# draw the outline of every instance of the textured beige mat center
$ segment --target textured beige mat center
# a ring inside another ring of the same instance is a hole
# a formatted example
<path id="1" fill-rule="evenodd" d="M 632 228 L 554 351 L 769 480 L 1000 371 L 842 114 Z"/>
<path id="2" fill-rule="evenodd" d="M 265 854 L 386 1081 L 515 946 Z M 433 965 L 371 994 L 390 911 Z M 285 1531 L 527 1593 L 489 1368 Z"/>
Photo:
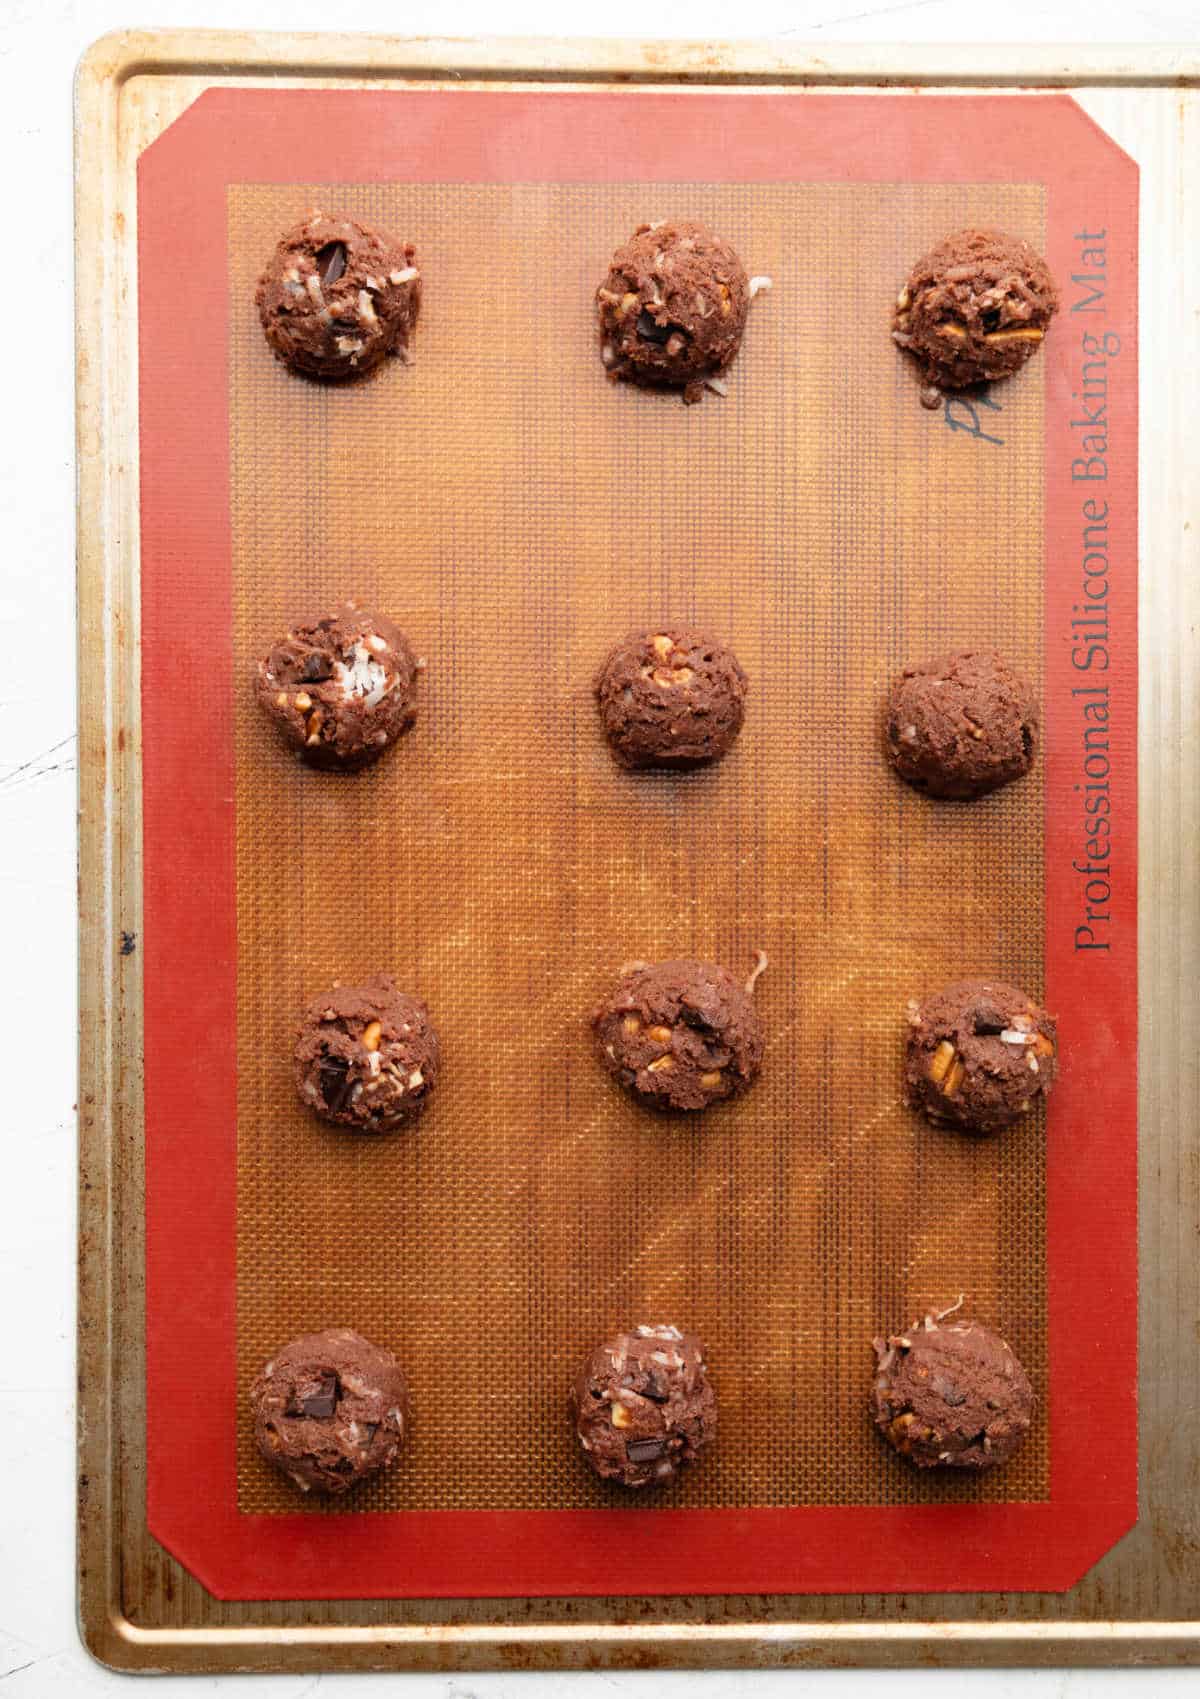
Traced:
<path id="1" fill-rule="evenodd" d="M 564 1404 L 571 1370 L 597 1336 L 626 1320 L 674 1320 L 703 1334 L 722 1403 L 722 1437 L 703 1465 L 656 1502 L 734 1506 L 1047 1497 L 1048 1411 L 1013 1465 L 978 1479 L 921 1479 L 882 1447 L 867 1416 L 872 1334 L 957 1297 L 1005 1332 L 1045 1397 L 1044 1134 L 1040 1117 L 982 1141 L 924 1127 L 899 1102 L 904 1001 L 911 994 L 978 970 L 1042 991 L 1043 844 L 1041 773 L 972 806 L 934 805 L 894 781 L 879 751 L 879 698 L 901 662 L 988 637 L 1037 678 L 1042 657 L 1043 363 L 1035 362 L 1000 392 L 1003 447 L 953 432 L 917 405 L 918 379 L 888 340 L 892 299 L 912 260 L 948 229 L 982 219 L 1043 243 L 1043 191 L 1031 185 L 392 186 L 241 189 L 229 193 L 239 1009 L 238 1310 L 240 1398 L 271 1351 L 295 1332 L 345 1322 L 398 1352 L 413 1386 L 414 1436 L 396 1469 L 349 1508 L 548 1508 L 629 1502 L 595 1482 L 574 1451 Z M 727 396 L 692 408 L 604 381 L 590 303 L 611 251 L 639 221 L 678 213 L 704 218 L 776 285 L 756 300 Z M 426 291 L 409 370 L 394 362 L 361 386 L 327 389 L 291 378 L 269 358 L 253 306 L 254 281 L 279 232 L 313 206 L 346 211 L 416 242 Z M 592 1058 L 585 1017 L 626 960 L 695 953 L 747 972 L 759 947 L 771 958 L 757 992 L 768 1035 L 763 1077 L 744 1101 L 686 1121 L 658 1120 L 628 1103 Z M 248 687 L 255 658 L 292 617 L 350 595 L 392 614 L 428 662 L 416 731 L 373 772 L 350 779 L 306 772 L 273 740 Z M 311 1120 L 295 1099 L 288 1058 L 296 1012 L 320 987 L 383 969 L 429 1001 L 444 1044 L 444 1075 L 417 1130 L 357 1141 Z M 744 735 L 724 764 L 689 777 L 622 774 L 603 746 L 590 693 L 594 670 L 617 635 L 671 616 L 709 626 L 734 646 L 752 681 Z M 314 1510 L 256 1457 L 246 1422 L 239 1431 L 239 1503 L 244 1512 Z"/>

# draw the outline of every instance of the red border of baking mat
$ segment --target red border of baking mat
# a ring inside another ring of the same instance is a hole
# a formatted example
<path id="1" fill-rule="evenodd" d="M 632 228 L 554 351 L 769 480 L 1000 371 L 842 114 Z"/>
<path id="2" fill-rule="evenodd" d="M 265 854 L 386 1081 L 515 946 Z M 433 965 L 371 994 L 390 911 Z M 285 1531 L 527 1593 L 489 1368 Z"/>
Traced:
<path id="1" fill-rule="evenodd" d="M 777 91 L 467 90 L 430 91 L 210 90 L 141 157 L 139 172 L 147 1321 L 147 1499 L 150 1531 L 220 1598 L 606 1595 L 626 1576 L 641 1594 L 1065 1590 L 1136 1521 L 1136 940 L 1136 167 L 1067 96 L 835 95 Z M 1048 1502 L 727 1509 L 402 1512 L 338 1517 L 240 1515 L 235 1473 L 235 937 L 233 748 L 228 715 L 205 716 L 198 741 L 197 706 L 232 692 L 226 185 L 237 182 L 508 181 L 622 179 L 633 160 L 641 178 L 669 181 L 1043 181 L 1047 190 L 1048 262 L 1059 280 L 1090 271 L 1082 232 L 1104 232 L 1108 285 L 1098 308 L 1071 313 L 1092 291 L 1075 283 L 1047 345 L 1046 530 L 1046 991 L 1068 1059 L 1048 1117 L 1047 1252 L 1052 1418 Z M 1107 790 L 1087 792 L 1083 745 L 1082 690 L 1107 685 L 1110 720 Z M 1089 875 L 1089 798 L 1104 794 L 1112 849 L 1105 875 Z M 1093 389 L 1107 373 L 1107 419 L 1083 432 L 1077 395 Z M 1078 950 L 1090 877 L 1093 902 L 1112 916 L 1094 928 L 1110 950 Z M 1097 605 L 1108 610 L 1107 671 L 1085 661 Z M 1085 562 L 1083 527 L 1105 504 L 1107 551 Z M 1083 374 L 1087 335 L 1120 337 L 1120 352 Z M 1075 481 L 1071 461 L 1098 453 L 1103 434 L 1107 480 Z"/>

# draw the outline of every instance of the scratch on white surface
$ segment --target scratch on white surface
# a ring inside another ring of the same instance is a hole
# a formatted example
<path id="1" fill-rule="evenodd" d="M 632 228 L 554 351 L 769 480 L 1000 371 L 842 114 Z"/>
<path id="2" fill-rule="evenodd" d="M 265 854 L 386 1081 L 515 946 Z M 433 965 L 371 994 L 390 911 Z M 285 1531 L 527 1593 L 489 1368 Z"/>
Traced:
<path id="1" fill-rule="evenodd" d="M 930 6 L 943 3 L 943 0 L 905 0 L 905 4 L 873 8 L 860 12 L 847 14 L 839 13 L 827 19 L 814 21 L 801 27 L 780 32 L 785 35 L 804 33 L 806 29 L 817 30 L 827 28 L 833 25 L 841 26 L 848 23 L 859 22 L 875 18 L 924 9 Z"/>
<path id="2" fill-rule="evenodd" d="M 38 754 L 19 764 L 0 776 L 0 791 L 5 793 L 22 787 L 52 773 L 64 770 L 73 770 L 76 765 L 75 753 L 68 756 L 60 754 L 76 743 L 76 734 L 72 733 Z M 57 755 L 59 759 L 49 760 Z"/>

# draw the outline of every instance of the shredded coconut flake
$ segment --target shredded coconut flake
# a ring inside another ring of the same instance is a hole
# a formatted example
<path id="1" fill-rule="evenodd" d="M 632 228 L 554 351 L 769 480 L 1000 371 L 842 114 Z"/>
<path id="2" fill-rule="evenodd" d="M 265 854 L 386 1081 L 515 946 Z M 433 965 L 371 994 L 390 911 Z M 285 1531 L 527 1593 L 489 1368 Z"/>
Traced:
<path id="1" fill-rule="evenodd" d="M 305 278 L 305 285 L 309 295 L 316 306 L 324 307 L 324 297 L 320 279 L 316 272 L 312 272 Z"/>
<path id="2" fill-rule="evenodd" d="M 366 707 L 371 708 L 381 701 L 388 688 L 388 678 L 386 670 L 368 651 L 363 644 L 356 644 L 352 651 L 352 666 L 347 666 L 344 661 L 335 661 L 334 666 L 334 675 L 345 696 L 362 696 Z"/>
<path id="3" fill-rule="evenodd" d="M 399 286 L 417 279 L 419 275 L 418 269 L 414 267 L 409 267 L 394 271 L 389 274 L 389 282 L 395 286 Z"/>
<path id="4" fill-rule="evenodd" d="M 941 1321 L 958 1311 L 963 1306 L 964 1300 L 964 1295 L 960 1294 L 955 1303 L 944 1309 L 935 1313 L 937 1321 Z"/>
<path id="5" fill-rule="evenodd" d="M 728 392 L 727 386 L 720 378 L 709 376 L 704 380 L 707 387 L 722 397 L 727 396 Z"/>
<path id="6" fill-rule="evenodd" d="M 759 292 L 769 291 L 772 287 L 772 280 L 769 276 L 757 275 L 750 278 L 748 288 L 749 298 L 753 299 Z"/>

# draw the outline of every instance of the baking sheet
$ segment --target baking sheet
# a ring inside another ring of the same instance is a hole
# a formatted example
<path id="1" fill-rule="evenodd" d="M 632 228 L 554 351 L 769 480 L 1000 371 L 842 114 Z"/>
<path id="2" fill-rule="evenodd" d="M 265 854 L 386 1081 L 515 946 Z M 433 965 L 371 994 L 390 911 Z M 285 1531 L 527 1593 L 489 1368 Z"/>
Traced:
<path id="1" fill-rule="evenodd" d="M 763 751 L 779 747 L 781 740 L 786 741 L 789 728 L 784 722 L 785 686 L 791 685 L 793 692 L 799 681 L 788 672 L 782 679 L 772 678 L 770 674 L 769 657 L 763 655 L 764 646 L 760 638 L 756 646 L 753 634 L 748 641 L 740 639 L 739 647 L 743 652 L 743 656 L 756 679 L 761 668 L 767 676 L 766 700 L 763 711 L 767 736 L 759 745 L 756 752 L 754 743 L 743 740 L 744 747 L 734 759 L 747 765 L 751 762 L 756 762 L 753 770 L 761 777 L 768 765 L 768 758 Z M 539 635 L 529 639 L 528 653 L 522 650 L 526 663 L 531 659 L 540 660 L 547 669 L 546 676 L 555 679 L 555 689 L 558 693 L 554 700 L 557 707 L 564 711 L 575 731 L 576 727 L 582 736 L 590 727 L 587 717 L 586 702 L 582 697 L 572 698 L 570 681 L 577 675 L 578 665 L 575 656 L 576 645 L 572 645 L 564 654 L 563 646 L 555 645 L 552 650 L 546 647 L 544 638 Z M 582 785 L 584 800 L 594 803 L 607 799 L 609 803 L 608 813 L 611 818 L 610 824 L 620 820 L 620 810 L 614 802 L 610 788 L 617 782 L 604 761 L 600 760 L 589 765 L 583 763 L 584 780 Z M 673 900 L 677 900 L 679 895 L 679 869 L 688 867 L 689 850 L 693 867 L 696 859 L 696 844 L 688 846 L 686 828 L 681 830 L 678 807 L 673 815 L 667 814 L 672 835 L 672 853 L 669 865 L 669 890 Z M 614 398 L 605 388 L 599 387 L 598 401 L 601 407 L 611 412 L 615 408 L 633 408 L 633 416 L 636 420 L 638 408 L 660 407 L 664 404 L 657 398 L 620 395 Z M 661 865 L 661 858 L 652 854 L 647 857 L 644 836 L 637 852 L 637 867 L 623 870 L 627 879 L 632 875 L 632 881 L 640 893 L 645 889 L 649 873 L 655 872 Z M 577 647 L 581 654 L 589 648 L 588 638 L 593 648 L 599 639 L 601 628 L 607 624 L 607 609 L 588 606 L 579 622 L 585 628 L 589 618 L 595 626 L 595 632 L 586 629 Z M 603 928 L 592 928 L 596 935 L 592 941 L 593 956 L 589 968 L 591 980 L 586 972 L 580 977 L 590 983 L 595 983 L 600 964 L 610 950 L 614 939 L 603 936 Z M 754 337 L 761 333 L 763 350 L 772 347 L 769 340 L 770 332 L 766 325 L 766 316 L 751 325 L 751 333 L 743 359 L 739 364 L 738 371 L 750 371 L 750 357 L 755 351 Z M 728 402 L 723 407 L 712 404 L 701 410 L 694 416 L 702 422 L 706 418 L 712 419 L 712 441 L 719 444 L 722 439 L 718 434 L 719 429 L 725 426 L 724 409 L 730 407 Z M 696 596 L 703 581 L 702 567 L 699 571 L 693 558 L 689 563 L 689 575 L 678 581 L 686 584 L 690 594 Z M 732 542 L 728 536 L 723 536 L 722 540 L 731 557 L 741 565 L 746 558 L 744 553 L 739 554 L 739 547 L 745 548 L 740 537 L 734 535 Z M 938 951 L 945 948 L 936 926 L 930 924 L 924 929 L 930 941 L 929 946 L 936 960 Z M 872 1020 L 879 1019 L 876 1013 L 877 990 L 868 999 L 870 1009 L 860 1018 L 869 1035 Z M 1020 565 L 1014 562 L 1011 567 L 1014 577 L 1012 583 L 1002 583 L 994 589 L 999 595 L 1012 594 L 1013 585 L 1020 583 Z M 570 374 L 571 384 L 571 419 L 575 418 L 578 412 L 575 393 L 578 387 L 578 374 L 572 370 Z M 928 422 L 913 409 L 911 421 L 913 430 L 927 430 Z M 1019 951 L 1013 959 L 1026 968 L 1025 978 L 1030 979 L 1030 959 L 1027 944 L 1025 957 L 1020 957 Z M 438 697 L 431 690 L 431 698 L 427 706 L 427 715 L 432 718 L 440 705 Z M 658 581 L 666 589 L 671 588 L 670 569 L 659 567 L 662 577 Z M 930 613 L 928 600 L 918 606 L 917 615 L 928 623 Z M 332 511 L 329 517 L 345 521 L 348 516 L 345 511 L 338 513 L 336 497 L 331 504 Z M 861 779 L 864 786 L 869 786 L 873 776 L 868 763 L 863 766 Z M 733 927 L 726 935 L 730 945 L 739 945 L 744 942 Z M 447 700 L 460 710 L 464 698 L 461 694 L 449 696 Z M 832 637 L 825 636 L 817 640 L 836 643 L 840 635 L 835 624 Z M 268 376 L 278 382 L 287 383 L 285 378 L 268 367 Z M 428 767 L 425 772 L 426 778 L 432 778 L 430 789 L 436 793 L 437 780 Z M 660 803 L 656 816 L 652 816 L 652 823 L 656 823 L 664 817 L 664 811 Z M 773 581 L 765 570 L 762 575 L 761 584 L 769 586 Z M 1022 483 L 1027 490 L 1036 479 L 1030 480 L 1027 471 Z M 735 403 L 751 398 L 740 393 L 730 399 Z M 581 253 L 579 257 L 580 277 L 587 268 Z M 451 656 L 457 660 L 457 648 L 452 640 L 449 646 Z M 578 796 L 580 789 L 580 782 L 577 776 L 573 785 L 573 792 Z M 618 840 L 615 834 L 609 841 L 609 853 L 612 854 L 612 847 Z M 514 647 L 520 648 L 521 627 L 518 623 L 517 628 L 518 638 Z M 760 634 L 764 626 L 769 626 L 771 621 L 758 620 Z M 553 586 L 553 574 L 546 573 L 547 586 Z M 620 1129 L 622 1136 L 628 1136 L 630 1129 L 623 1124 Z M 245 736 L 258 736 L 258 728 L 246 731 Z M 605 1114 L 613 1112 L 610 1104 L 605 1100 L 604 1109 Z M 897 635 L 899 639 L 907 639 L 907 633 L 901 630 Z M 954 434 L 947 432 L 942 440 L 949 442 Z M 847 498 L 847 513 L 853 510 L 848 498 L 850 492 L 846 492 Z M 418 374 L 388 374 L 401 376 L 402 380 Z M 994 498 L 998 506 L 1003 502 L 1003 494 Z M 273 1007 L 279 999 L 268 999 L 268 1004 Z M 294 775 L 288 772 L 287 782 L 294 782 Z M 696 1242 L 702 1245 L 704 1236 L 702 1231 Z M 978 489 L 972 492 L 972 499 L 978 499 Z M 759 262 L 756 256 L 752 262 L 757 270 Z M 610 927 L 614 922 L 610 913 L 607 917 Z M 431 686 L 437 675 L 431 670 Z M 260 748 L 256 753 L 256 758 L 261 758 L 263 752 Z M 1036 924 L 1030 935 L 1036 940 Z M 735 211 L 731 208 L 726 216 L 727 220 Z M 786 874 L 789 869 L 781 867 L 780 874 Z M 311 1301 L 311 1293 L 304 1297 L 305 1302 Z M 617 208 L 612 208 L 612 216 L 617 217 Z M 518 422 L 528 425 L 528 417 Z M 814 620 L 814 630 L 820 630 L 819 625 Z M 615 1112 L 619 1118 L 621 1111 L 618 1105 Z M 615 603 L 618 607 L 622 605 L 618 596 Z M 557 1339 L 557 1327 L 551 1330 Z M 703 1478 L 699 1472 L 696 1477 L 698 1482 Z M 431 428 L 436 428 L 436 422 L 431 420 Z M 596 807 L 596 813 L 603 813 L 603 809 Z M 820 576 L 814 572 L 814 583 Z M 381 575 L 385 569 L 375 568 Z M 870 665 L 864 656 L 863 665 Z M 789 1482 L 790 1490 L 795 1491 L 795 1487 Z M 286 902 L 283 906 L 286 912 L 289 906 Z M 1036 974 L 1036 963 L 1031 967 Z M 868 1047 L 873 1040 L 868 1036 Z M 779 687 L 776 692 L 773 688 L 777 683 Z M 879 1042 L 883 1043 L 881 1030 Z M 1019 1284 L 1014 1280 L 1013 1289 Z M 810 664 L 806 656 L 804 664 Z M 544 754 L 543 750 L 539 755 L 539 760 Z M 809 799 L 809 805 L 812 806 L 813 799 Z M 654 542 L 654 537 L 645 541 Z M 449 724 L 455 725 L 452 717 Z M 634 610 L 630 607 L 630 618 Z M 617 913 L 622 912 L 618 904 Z M 778 353 L 778 346 L 772 351 Z M 731 762 L 725 765 L 731 769 Z M 704 799 L 700 796 L 699 800 L 702 804 Z M 467 1083 L 464 1077 L 464 1091 Z M 769 734 L 775 733 L 774 740 Z M 409 753 L 404 751 L 401 758 Z M 814 310 L 819 311 L 819 303 Z M 593 754 L 603 754 L 594 750 Z M 1036 388 L 1030 385 L 1031 392 Z M 558 1019 L 557 1011 L 553 1018 Z M 817 529 L 814 525 L 814 537 Z M 1036 644 L 1036 635 L 1032 638 Z M 748 732 L 748 737 L 752 737 L 752 733 Z M 684 786 L 676 790 L 685 790 Z M 664 1621 L 668 1613 L 664 1612 Z M 622 807 L 625 799 L 621 798 Z M 451 632 L 452 639 L 456 633 Z M 601 1088 L 600 1097 L 604 1095 Z M 749 755 L 749 763 L 745 758 Z M 1015 973 L 1013 977 L 1021 977 Z M 446 635 L 444 630 L 440 635 Z M 720 524 L 719 518 L 715 523 Z M 851 831 L 850 836 L 856 835 Z M 735 1486 L 734 1491 L 740 1490 Z M 644 918 L 642 924 L 646 925 Z M 584 1076 L 586 1082 L 586 1070 Z"/>

